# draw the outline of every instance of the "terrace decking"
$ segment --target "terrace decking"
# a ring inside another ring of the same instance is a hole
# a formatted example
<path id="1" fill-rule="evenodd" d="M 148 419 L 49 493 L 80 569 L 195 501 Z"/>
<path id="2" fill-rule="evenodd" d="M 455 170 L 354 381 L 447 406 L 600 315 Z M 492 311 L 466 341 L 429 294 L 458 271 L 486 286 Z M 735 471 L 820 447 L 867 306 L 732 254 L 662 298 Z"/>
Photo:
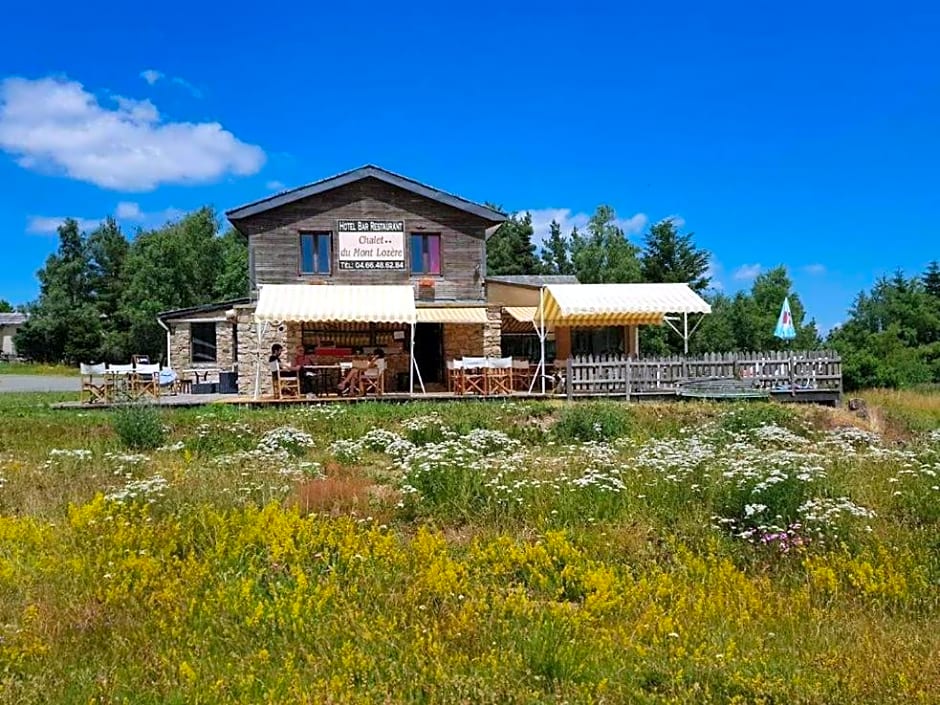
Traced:
<path id="1" fill-rule="evenodd" d="M 577 356 L 570 358 L 557 378 L 554 390 L 546 393 L 515 391 L 509 394 L 463 395 L 445 391 L 421 393 L 388 392 L 380 396 L 303 396 L 280 399 L 222 394 L 182 394 L 163 396 L 152 403 L 167 407 L 188 407 L 219 403 L 247 406 L 259 406 L 382 401 L 397 403 L 420 400 L 542 399 L 609 398 L 631 401 L 691 398 L 704 399 L 773 399 L 785 402 L 800 402 L 838 405 L 842 394 L 841 358 L 831 351 L 778 352 L 764 353 L 719 353 L 693 357 L 684 356 L 632 359 L 621 356 Z M 87 409 L 120 407 L 127 404 L 85 404 L 78 401 L 55 404 L 54 408 Z"/>

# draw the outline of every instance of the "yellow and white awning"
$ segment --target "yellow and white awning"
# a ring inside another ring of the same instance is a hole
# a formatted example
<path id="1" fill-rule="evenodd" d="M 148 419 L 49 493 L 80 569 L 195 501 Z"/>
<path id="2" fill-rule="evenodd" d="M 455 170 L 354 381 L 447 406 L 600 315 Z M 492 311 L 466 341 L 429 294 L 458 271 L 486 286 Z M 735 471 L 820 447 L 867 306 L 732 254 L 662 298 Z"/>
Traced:
<path id="1" fill-rule="evenodd" d="M 481 307 L 424 307 L 416 309 L 418 323 L 481 324 L 485 324 L 487 320 L 486 308 Z"/>
<path id="2" fill-rule="evenodd" d="M 533 306 L 505 306 L 502 310 L 514 319 L 520 323 L 525 323 L 529 324 L 533 323 L 538 308 Z"/>
<path id="3" fill-rule="evenodd" d="M 408 285 L 277 285 L 268 284 L 261 287 L 254 316 L 257 322 L 371 322 L 412 324 L 417 321 L 413 287 Z"/>
<path id="4" fill-rule="evenodd" d="M 549 285 L 545 287 L 543 303 L 545 321 L 564 326 L 591 326 L 661 324 L 668 313 L 711 313 L 711 306 L 684 283 L 641 283 L 636 284 L 569 284 Z M 541 321 L 542 311 L 536 311 L 533 318 L 537 323 Z"/>

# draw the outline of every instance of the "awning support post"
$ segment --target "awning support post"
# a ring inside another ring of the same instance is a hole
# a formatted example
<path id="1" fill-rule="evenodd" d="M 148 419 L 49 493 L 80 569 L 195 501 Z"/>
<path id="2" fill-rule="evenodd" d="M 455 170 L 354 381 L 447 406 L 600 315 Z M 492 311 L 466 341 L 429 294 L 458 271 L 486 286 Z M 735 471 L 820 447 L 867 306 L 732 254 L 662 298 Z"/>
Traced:
<path id="1" fill-rule="evenodd" d="M 426 392 L 418 365 L 414 355 L 415 345 L 415 333 L 416 323 L 412 322 L 411 326 L 410 345 L 409 385 L 409 393 L 412 397 L 414 393 L 414 376 L 417 375 L 422 394 L 426 394 Z"/>
<path id="2" fill-rule="evenodd" d="M 255 381 L 253 398 L 256 400 L 260 397 L 260 383 L 262 358 L 263 354 L 262 347 L 262 340 L 267 328 L 267 322 L 263 323 L 256 321 L 257 350 L 255 357 Z"/>

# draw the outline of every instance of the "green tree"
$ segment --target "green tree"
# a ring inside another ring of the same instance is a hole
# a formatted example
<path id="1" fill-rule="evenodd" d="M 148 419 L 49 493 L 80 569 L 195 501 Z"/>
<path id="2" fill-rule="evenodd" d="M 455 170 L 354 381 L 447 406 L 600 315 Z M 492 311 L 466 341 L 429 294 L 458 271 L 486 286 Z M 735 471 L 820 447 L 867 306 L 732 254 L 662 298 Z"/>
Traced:
<path id="1" fill-rule="evenodd" d="M 844 383 L 847 389 L 866 387 L 903 387 L 930 381 L 940 381 L 940 299 L 932 295 L 930 289 L 936 268 L 932 264 L 922 276 L 907 279 L 902 272 L 897 272 L 889 279 L 884 277 L 877 280 L 869 292 L 861 292 L 856 298 L 844 324 L 830 333 L 829 342 L 842 354 Z"/>
<path id="2" fill-rule="evenodd" d="M 17 350 L 26 357 L 43 362 L 73 362 L 96 360 L 99 350 L 101 328 L 98 313 L 94 305 L 90 277 L 90 263 L 86 241 L 75 220 L 69 218 L 58 228 L 59 244 L 57 252 L 47 258 L 45 265 L 37 274 L 40 284 L 40 297 L 30 309 L 30 318 L 19 331 L 16 338 Z"/>
<path id="3" fill-rule="evenodd" d="M 217 278 L 219 271 L 223 245 L 217 235 L 217 221 L 213 209 L 203 208 L 159 229 L 140 233 L 133 242 L 127 255 L 125 285 L 121 301 L 120 314 L 127 324 L 132 353 L 147 354 L 157 360 L 164 353 L 165 333 L 155 319 L 159 312 L 213 302 L 218 287 Z"/>
<path id="4" fill-rule="evenodd" d="M 214 282 L 213 293 L 214 299 L 220 301 L 245 297 L 249 294 L 248 251 L 246 238 L 233 228 L 229 228 L 219 239 L 218 243 L 221 266 Z"/>
<path id="5" fill-rule="evenodd" d="M 644 281 L 659 283 L 689 283 L 690 287 L 699 293 L 708 287 L 710 279 L 707 275 L 711 254 L 694 246 L 692 233 L 680 234 L 673 219 L 666 219 L 651 226 L 646 236 L 641 259 L 641 270 Z"/>
<path id="6" fill-rule="evenodd" d="M 642 279 L 638 248 L 628 241 L 623 231 L 616 223 L 616 214 L 612 207 L 603 205 L 598 207 L 588 223 L 586 231 L 583 235 L 575 229 L 571 237 L 571 259 L 575 274 L 581 283 L 622 283 L 637 282 Z"/>
<path id="7" fill-rule="evenodd" d="M 926 293 L 935 298 L 940 299 L 940 262 L 934 260 L 929 264 L 927 269 L 922 278 L 923 285 Z"/>
<path id="8" fill-rule="evenodd" d="M 8 301 L 4 299 L 0 299 L 0 313 L 9 313 L 14 312 L 14 308 Z"/>
<path id="9" fill-rule="evenodd" d="M 125 360 L 129 353 L 129 345 L 126 320 L 120 314 L 120 306 L 124 285 L 123 279 L 125 262 L 130 245 L 113 218 L 109 218 L 88 236 L 87 244 L 89 259 L 89 287 L 101 322 L 102 336 L 98 358 L 114 362 Z"/>
<path id="10" fill-rule="evenodd" d="M 574 273 L 574 268 L 570 256 L 570 240 L 563 235 L 560 224 L 554 220 L 550 223 L 550 233 L 542 248 L 541 255 L 544 273 L 558 275 L 570 275 Z"/>
<path id="11" fill-rule="evenodd" d="M 541 273 L 542 269 L 532 238 L 534 234 L 531 213 L 512 214 L 487 241 L 487 273 L 491 275 L 524 275 Z"/>

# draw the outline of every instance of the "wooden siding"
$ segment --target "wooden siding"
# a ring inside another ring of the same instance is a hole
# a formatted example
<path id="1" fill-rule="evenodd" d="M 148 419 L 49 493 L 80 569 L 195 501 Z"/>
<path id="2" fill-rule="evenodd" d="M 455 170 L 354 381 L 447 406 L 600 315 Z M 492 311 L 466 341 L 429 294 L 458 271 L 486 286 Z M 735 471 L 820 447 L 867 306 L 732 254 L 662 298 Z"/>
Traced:
<path id="1" fill-rule="evenodd" d="M 484 301 L 482 278 L 485 271 L 485 229 L 488 224 L 474 216 L 371 178 L 363 180 L 239 221 L 239 229 L 248 235 L 251 261 L 254 266 L 255 284 L 285 284 L 303 282 L 330 282 L 348 284 L 416 284 L 421 279 L 435 279 L 432 301 Z M 338 269 L 336 220 L 404 220 L 405 269 L 397 271 L 351 271 Z M 332 232 L 331 275 L 301 275 L 299 234 L 303 232 Z M 414 233 L 441 233 L 442 272 L 440 276 L 412 275 L 410 271 L 410 235 Z"/>

